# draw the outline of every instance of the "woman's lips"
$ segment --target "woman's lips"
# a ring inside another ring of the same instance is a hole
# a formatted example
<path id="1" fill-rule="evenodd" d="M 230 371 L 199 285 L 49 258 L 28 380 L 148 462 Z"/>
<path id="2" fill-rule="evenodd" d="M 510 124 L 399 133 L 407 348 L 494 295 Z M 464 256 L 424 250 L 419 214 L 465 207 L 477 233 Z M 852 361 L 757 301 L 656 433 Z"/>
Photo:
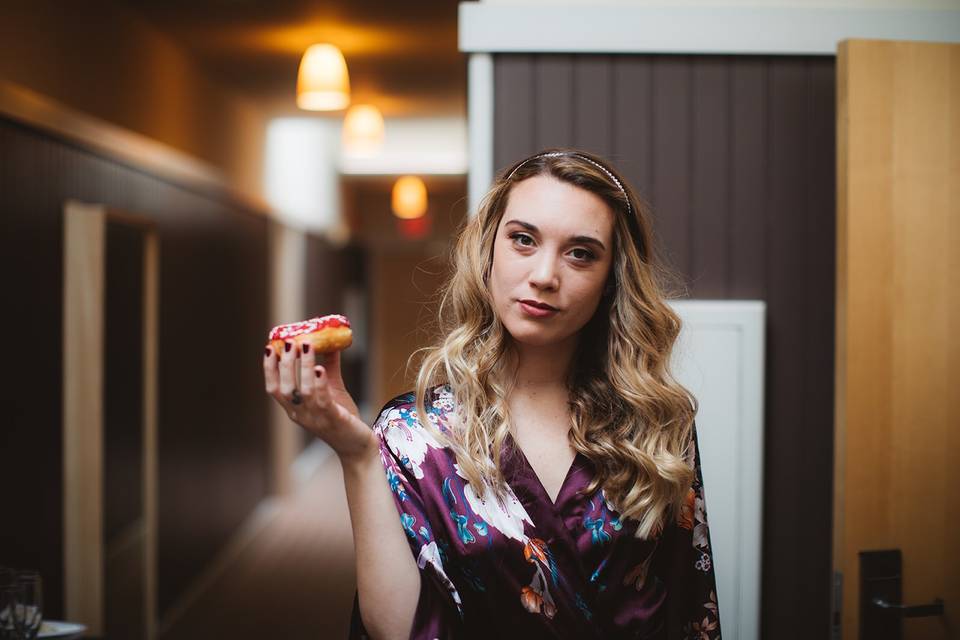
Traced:
<path id="1" fill-rule="evenodd" d="M 549 317 L 557 313 L 557 310 L 553 309 L 546 309 L 537 307 L 522 301 L 517 301 L 523 313 L 535 318 L 544 318 Z"/>

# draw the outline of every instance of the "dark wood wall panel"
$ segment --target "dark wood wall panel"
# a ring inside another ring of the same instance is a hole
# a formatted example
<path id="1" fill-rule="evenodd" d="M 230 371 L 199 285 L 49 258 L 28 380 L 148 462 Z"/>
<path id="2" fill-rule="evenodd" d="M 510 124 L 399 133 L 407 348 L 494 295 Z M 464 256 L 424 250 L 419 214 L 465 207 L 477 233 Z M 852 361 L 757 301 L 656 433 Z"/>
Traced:
<path id="1" fill-rule="evenodd" d="M 9 121 L 0 118 L 0 268 L 5 302 L 2 323 L 8 362 L 2 384 L 3 416 L 0 431 L 0 484 L 4 489 L 3 524 L 0 528 L 0 565 L 37 568 L 44 580 L 46 615 L 54 619 L 63 617 L 62 550 L 62 381 L 63 207 L 67 198 L 101 204 L 153 219 L 160 241 L 158 545 L 159 601 L 161 615 L 200 572 L 267 491 L 267 406 L 260 360 L 267 324 L 267 218 L 243 209 L 217 195 L 193 192 Z M 108 269 L 133 269 L 119 260 Z"/>
<path id="2" fill-rule="evenodd" d="M 732 164 L 726 161 L 730 154 L 730 135 L 729 115 L 731 111 L 729 88 L 730 67 L 719 59 L 710 59 L 694 66 L 692 81 L 691 146 L 690 186 L 691 218 L 688 229 L 690 237 L 690 265 L 689 276 L 703 296 L 723 298 L 728 296 L 730 242 L 728 237 L 730 226 L 730 177 Z"/>
<path id="3" fill-rule="evenodd" d="M 730 68 L 731 100 L 735 108 L 730 108 L 730 158 L 732 166 L 729 172 L 731 194 L 730 223 L 730 275 L 728 283 L 728 296 L 735 299 L 762 299 L 766 288 L 767 225 L 756 222 L 764 219 L 765 213 L 767 164 L 765 149 L 767 134 L 767 104 L 764 98 L 767 92 L 766 60 L 754 58 L 743 58 Z"/>
<path id="4" fill-rule="evenodd" d="M 763 528 L 762 637 L 792 638 L 827 637 L 829 625 L 831 505 L 832 499 L 835 195 L 835 65 L 833 57 L 570 55 L 503 54 L 495 57 L 495 116 L 494 155 L 496 171 L 546 146 L 576 146 L 609 158 L 653 206 L 656 233 L 671 266 L 682 275 L 691 298 L 760 299 L 768 303 L 765 417 L 765 495 Z"/>
<path id="5" fill-rule="evenodd" d="M 570 56 L 552 56 L 542 58 L 537 61 L 537 69 L 534 75 L 535 91 L 538 103 L 544 105 L 534 122 L 535 132 L 535 147 L 556 146 L 574 146 L 574 76 Z"/>
<path id="6" fill-rule="evenodd" d="M 612 158 L 618 158 L 618 167 L 637 188 L 647 185 L 639 193 L 648 201 L 652 196 L 654 164 L 653 90 L 653 60 L 617 56 L 612 58 L 614 69 L 614 93 L 612 98 L 614 129 Z"/>
<path id="7" fill-rule="evenodd" d="M 498 168 L 508 163 L 510 159 L 520 158 L 531 148 L 538 148 L 537 131 L 537 123 L 541 115 L 534 112 L 537 105 L 534 78 L 533 61 L 526 57 L 517 56 L 499 59 L 495 67 L 496 85 L 503 89 L 495 92 L 494 119 L 495 131 L 510 131 L 511 135 L 499 137 L 496 142 L 495 153 L 499 152 L 497 163 Z M 540 99 L 541 108 L 545 109 L 547 103 Z M 500 162 L 499 157 L 508 158 L 507 162 Z"/>
<path id="8" fill-rule="evenodd" d="M 610 98 L 613 89 L 611 64 L 609 58 L 601 56 L 589 57 L 575 56 L 572 58 L 574 75 L 573 82 L 574 92 L 573 96 L 574 108 L 573 130 L 574 146 L 597 149 L 599 154 L 608 155 L 612 152 L 613 128 L 610 115 L 614 104 Z M 554 108 L 551 103 L 545 108 Z"/>
<path id="9" fill-rule="evenodd" d="M 143 262 L 145 235 L 142 229 L 108 222 L 106 233 L 106 279 L 104 309 L 105 333 L 109 338 L 105 343 L 104 399 L 104 535 L 109 544 L 143 517 L 144 506 L 142 498 L 143 452 L 143 359 L 142 355 L 143 333 L 143 305 L 136 303 L 143 298 Z"/>
<path id="10" fill-rule="evenodd" d="M 692 160 L 691 121 L 691 82 L 692 62 L 686 58 L 671 57 L 658 61 L 653 68 L 653 111 L 652 115 L 653 143 L 651 198 L 656 211 L 668 211 L 669 215 L 657 216 L 657 226 L 664 254 L 670 262 L 682 268 L 689 266 L 690 259 L 692 186 L 690 168 Z"/>

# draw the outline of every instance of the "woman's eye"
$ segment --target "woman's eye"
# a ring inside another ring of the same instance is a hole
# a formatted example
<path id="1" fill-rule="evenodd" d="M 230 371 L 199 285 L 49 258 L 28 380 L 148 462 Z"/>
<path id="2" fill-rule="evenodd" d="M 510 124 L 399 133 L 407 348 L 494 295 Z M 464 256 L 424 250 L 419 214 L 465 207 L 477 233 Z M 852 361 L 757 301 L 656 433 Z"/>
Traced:
<path id="1" fill-rule="evenodd" d="M 532 246 L 533 239 L 529 235 L 522 233 L 515 233 L 508 236 L 522 246 Z M 529 244 L 523 241 L 529 241 Z"/>
<path id="2" fill-rule="evenodd" d="M 591 251 L 581 248 L 576 248 L 572 250 L 572 252 L 577 260 L 584 261 L 590 261 L 594 259 L 595 255 Z"/>

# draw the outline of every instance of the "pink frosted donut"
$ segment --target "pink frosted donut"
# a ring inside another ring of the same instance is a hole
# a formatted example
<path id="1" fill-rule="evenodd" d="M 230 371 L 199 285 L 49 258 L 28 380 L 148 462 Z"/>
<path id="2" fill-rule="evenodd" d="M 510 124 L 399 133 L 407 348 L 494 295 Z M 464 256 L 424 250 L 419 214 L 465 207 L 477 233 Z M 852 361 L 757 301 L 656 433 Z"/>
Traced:
<path id="1" fill-rule="evenodd" d="M 349 320 L 343 315 L 333 314 L 293 323 L 276 326 L 270 331 L 268 339 L 275 352 L 279 354 L 283 354 L 285 341 L 292 341 L 299 354 L 303 342 L 309 342 L 316 353 L 328 353 L 345 349 L 352 344 L 352 332 Z"/>

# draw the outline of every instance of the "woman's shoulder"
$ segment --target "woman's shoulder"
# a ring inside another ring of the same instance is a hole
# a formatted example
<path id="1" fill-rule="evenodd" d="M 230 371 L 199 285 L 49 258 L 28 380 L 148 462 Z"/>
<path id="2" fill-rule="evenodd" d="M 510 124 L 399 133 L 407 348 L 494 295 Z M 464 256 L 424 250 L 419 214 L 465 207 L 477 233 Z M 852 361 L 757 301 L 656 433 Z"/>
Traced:
<path id="1" fill-rule="evenodd" d="M 418 479 L 424 477 L 423 466 L 433 456 L 446 456 L 449 452 L 430 430 L 426 429 L 419 419 L 415 393 L 410 392 L 396 396 L 385 404 L 372 428 L 382 443 L 382 451 L 387 452 Z M 427 389 L 427 400 L 425 404 L 427 422 L 442 432 L 446 431 L 453 415 L 452 392 L 448 385 L 438 385 Z"/>
<path id="2" fill-rule="evenodd" d="M 440 384 L 427 388 L 424 404 L 428 415 L 434 415 L 445 417 L 453 411 L 454 405 L 454 394 L 449 384 Z M 378 414 L 377 423 L 385 422 L 400 415 L 412 416 L 415 420 L 417 416 L 417 400 L 415 391 L 411 391 L 398 395 L 386 402 Z"/>

